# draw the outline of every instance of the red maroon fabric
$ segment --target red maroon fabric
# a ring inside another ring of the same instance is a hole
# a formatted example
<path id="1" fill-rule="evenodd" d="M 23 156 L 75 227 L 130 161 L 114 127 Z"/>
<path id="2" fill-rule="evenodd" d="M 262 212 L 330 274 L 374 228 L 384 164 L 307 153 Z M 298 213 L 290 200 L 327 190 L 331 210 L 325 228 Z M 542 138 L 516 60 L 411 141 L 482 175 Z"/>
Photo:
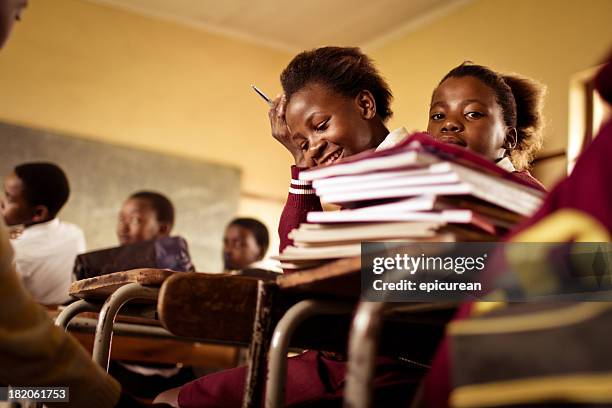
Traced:
<path id="1" fill-rule="evenodd" d="M 543 184 L 538 180 L 531 175 L 529 171 L 525 170 L 521 171 L 516 171 L 512 173 L 516 176 L 516 177 L 520 179 L 526 184 L 538 190 L 543 192 L 547 192 L 547 190 Z"/>
<path id="2" fill-rule="evenodd" d="M 612 173 L 612 120 L 609 120 L 601 129 L 598 135 L 584 153 L 579 158 L 571 175 L 559 183 L 548 196 L 540 209 L 528 220 L 516 229 L 509 238 L 533 225 L 545 217 L 560 209 L 567 208 L 579 210 L 590 215 L 595 218 L 612 234 L 612 191 L 610 180 Z M 424 398 L 428 407 L 447 407 L 452 385 L 450 374 L 452 370 L 449 355 L 449 338 L 444 338 L 434 358 L 431 369 L 424 384 Z M 608 63 L 599 73 L 596 80 L 599 92 L 608 101 L 612 101 L 612 63 Z M 468 303 L 462 306 L 454 319 L 464 319 L 469 317 L 472 305 Z"/>
<path id="3" fill-rule="evenodd" d="M 287 236 L 292 230 L 298 228 L 301 223 L 306 221 L 307 215 L 309 211 L 321 211 L 322 207 L 319 197 L 314 194 L 294 194 L 289 191 L 288 197 L 280 218 L 278 230 L 280 241 L 279 253 L 287 246 L 292 244 L 292 240 Z M 296 166 L 291 166 L 291 180 L 298 180 L 300 171 L 305 170 Z M 292 183 L 291 188 L 303 190 L 312 189 L 312 186 L 299 185 Z"/>
<path id="4" fill-rule="evenodd" d="M 302 407 L 313 406 L 341 407 L 347 363 L 326 358 L 320 352 L 309 351 L 288 359 L 285 406 L 290 407 Z M 178 400 L 180 407 L 238 408 L 242 406 L 242 399 L 246 381 L 246 366 L 240 367 L 208 375 L 185 385 L 181 388 Z M 400 364 L 394 359 L 379 356 L 376 376 L 374 380 L 376 406 L 407 407 L 417 384 L 422 376 L 422 372 Z"/>

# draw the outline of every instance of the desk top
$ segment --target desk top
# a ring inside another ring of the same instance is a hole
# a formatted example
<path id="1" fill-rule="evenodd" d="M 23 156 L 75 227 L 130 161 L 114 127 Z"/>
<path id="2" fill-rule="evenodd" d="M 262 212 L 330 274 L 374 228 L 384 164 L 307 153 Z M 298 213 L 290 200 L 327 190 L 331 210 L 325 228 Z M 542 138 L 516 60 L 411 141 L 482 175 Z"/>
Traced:
<path id="1" fill-rule="evenodd" d="M 133 270 L 108 274 L 73 282 L 69 291 L 69 295 L 81 298 L 106 298 L 120 287 L 130 283 L 138 283 L 143 285 L 159 287 L 167 278 L 175 274 L 185 272 L 178 272 L 160 269 L 143 268 Z"/>
<path id="2" fill-rule="evenodd" d="M 334 261 L 318 267 L 306 270 L 282 275 L 277 278 L 276 281 L 281 290 L 292 292 L 303 293 L 311 295 L 328 295 L 352 298 L 358 298 L 360 294 L 361 283 L 360 279 L 361 257 L 352 257 Z"/>

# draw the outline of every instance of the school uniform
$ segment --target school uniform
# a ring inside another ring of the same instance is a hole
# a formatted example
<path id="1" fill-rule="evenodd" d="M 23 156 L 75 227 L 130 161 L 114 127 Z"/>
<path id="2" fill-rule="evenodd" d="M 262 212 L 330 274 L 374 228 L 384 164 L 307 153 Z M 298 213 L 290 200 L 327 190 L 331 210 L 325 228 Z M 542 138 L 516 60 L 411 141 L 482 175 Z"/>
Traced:
<path id="1" fill-rule="evenodd" d="M 76 225 L 60 221 L 56 218 L 50 221 L 29 226 L 23 231 L 19 237 L 11 241 L 15 252 L 15 264 L 17 272 L 21 277 L 24 285 L 38 303 L 46 305 L 57 305 L 65 303 L 70 300 L 69 294 L 69 288 L 73 280 L 73 273 L 74 263 L 77 255 L 84 252 L 86 248 L 85 238 L 82 230 Z"/>

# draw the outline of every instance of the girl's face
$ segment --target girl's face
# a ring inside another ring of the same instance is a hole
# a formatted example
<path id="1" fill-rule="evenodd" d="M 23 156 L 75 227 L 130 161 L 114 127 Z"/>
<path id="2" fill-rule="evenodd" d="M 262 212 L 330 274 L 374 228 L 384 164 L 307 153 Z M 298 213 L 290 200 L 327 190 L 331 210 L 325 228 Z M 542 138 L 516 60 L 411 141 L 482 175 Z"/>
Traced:
<path id="1" fill-rule="evenodd" d="M 375 147 L 381 142 L 376 138 L 370 121 L 376 114 L 375 102 L 371 94 L 365 91 L 360 93 L 356 98 L 348 98 L 331 91 L 319 84 L 314 83 L 308 85 L 291 96 L 286 108 L 286 122 L 294 143 L 300 147 L 309 166 L 328 165 L 333 163 L 342 157 L 350 156 Z"/>
<path id="2" fill-rule="evenodd" d="M 467 148 L 492 160 L 496 160 L 503 157 L 505 151 L 503 147 L 507 136 L 514 129 L 509 129 L 504 123 L 502 110 L 496 99 L 495 92 L 476 77 L 467 76 L 456 78 L 449 78 L 439 85 L 433 95 L 429 115 L 428 132 L 436 139 L 446 143 L 456 144 Z"/>

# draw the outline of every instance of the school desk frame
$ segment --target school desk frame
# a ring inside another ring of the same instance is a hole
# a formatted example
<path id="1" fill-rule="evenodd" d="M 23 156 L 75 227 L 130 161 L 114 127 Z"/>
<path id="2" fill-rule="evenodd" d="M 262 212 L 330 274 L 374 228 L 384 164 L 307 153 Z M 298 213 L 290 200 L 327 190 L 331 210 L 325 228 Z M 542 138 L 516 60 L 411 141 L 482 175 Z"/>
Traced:
<path id="1" fill-rule="evenodd" d="M 115 320 L 121 308 L 127 303 L 133 300 L 144 299 L 156 301 L 160 289 L 143 285 L 133 282 L 120 287 L 107 298 L 103 304 L 96 303 L 89 300 L 82 299 L 71 304 L 57 316 L 55 323 L 66 330 L 74 317 L 83 312 L 98 312 L 99 314 L 94 337 L 94 345 L 91 359 L 107 371 L 109 366 L 111 345 Z M 134 334 L 144 335 L 154 337 L 161 334 L 171 334 L 162 328 L 154 326 L 140 325 L 134 325 Z M 160 333 L 161 330 L 166 333 Z"/>

